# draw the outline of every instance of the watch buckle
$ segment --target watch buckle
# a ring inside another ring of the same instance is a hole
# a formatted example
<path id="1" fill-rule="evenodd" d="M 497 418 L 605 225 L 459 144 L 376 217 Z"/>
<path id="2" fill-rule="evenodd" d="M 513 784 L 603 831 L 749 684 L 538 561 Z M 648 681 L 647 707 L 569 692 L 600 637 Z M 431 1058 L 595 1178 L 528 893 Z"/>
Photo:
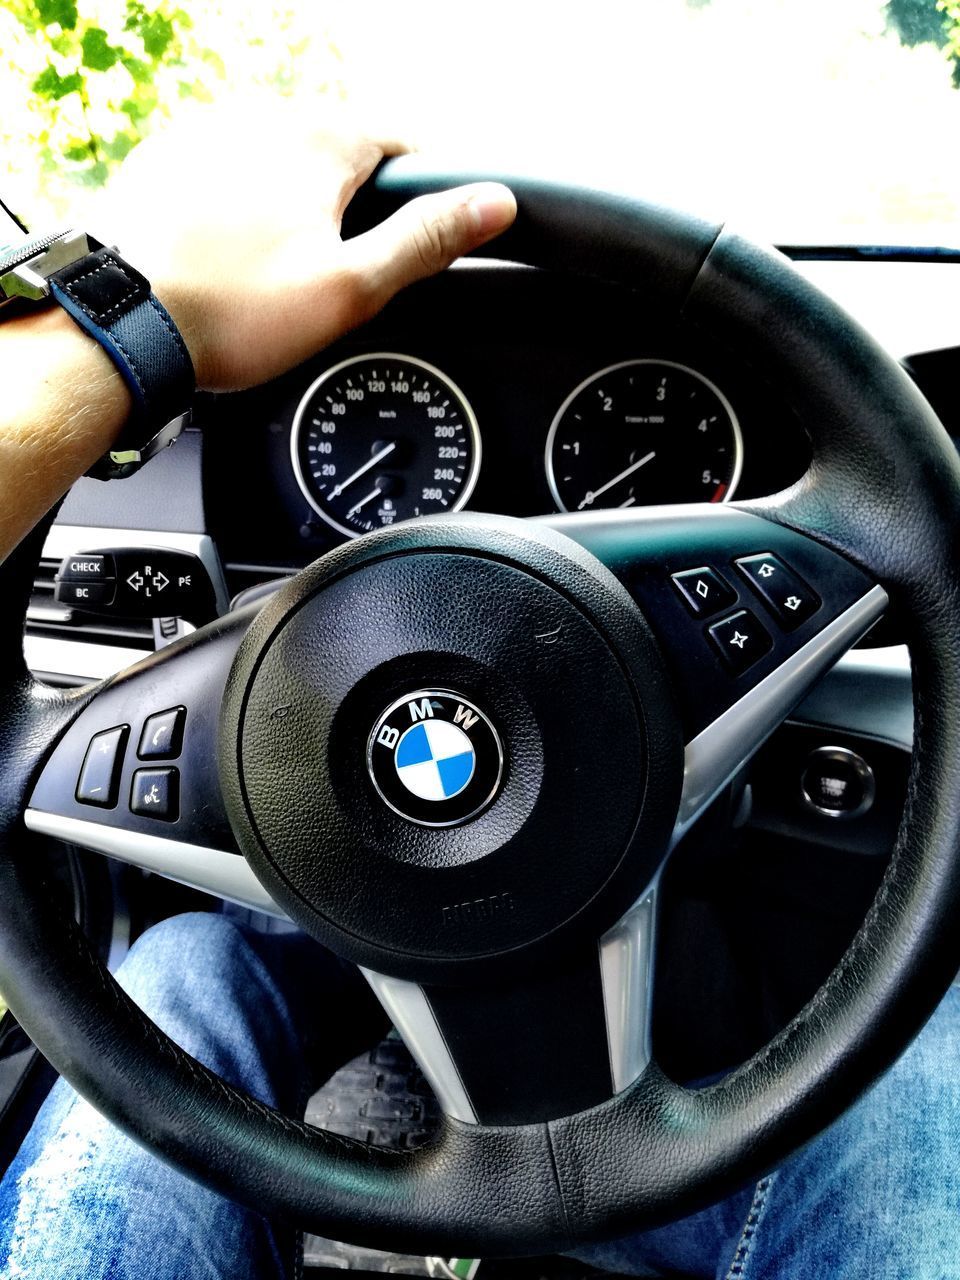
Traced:
<path id="1" fill-rule="evenodd" d="M 109 450 L 86 474 L 98 479 L 115 479 L 124 478 L 134 473 L 164 449 L 172 445 L 192 419 L 192 410 L 188 410 L 167 423 L 161 430 L 142 446 L 136 448 Z"/>
<path id="2" fill-rule="evenodd" d="M 72 230 L 65 233 L 25 262 L 19 264 L 0 277 L 0 299 L 9 300 L 17 296 L 32 301 L 41 301 L 50 295 L 49 276 L 86 256 L 91 251 L 87 233 Z"/>

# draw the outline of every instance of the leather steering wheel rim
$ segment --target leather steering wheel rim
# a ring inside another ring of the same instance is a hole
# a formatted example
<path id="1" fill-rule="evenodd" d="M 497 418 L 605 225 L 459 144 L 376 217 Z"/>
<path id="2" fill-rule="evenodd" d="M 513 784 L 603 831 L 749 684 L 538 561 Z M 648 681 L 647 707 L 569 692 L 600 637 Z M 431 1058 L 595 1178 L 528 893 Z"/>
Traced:
<path id="1" fill-rule="evenodd" d="M 435 1144 L 405 1155 L 377 1150 L 297 1123 L 238 1092 L 178 1050 L 124 995 L 76 930 L 53 916 L 31 861 L 22 815 L 35 777 L 56 737 L 93 695 L 89 690 L 63 694 L 36 684 L 24 668 L 21 627 L 43 531 L 38 529 L 0 569 L 5 608 L 0 625 L 0 985 L 17 1017 L 48 1059 L 93 1104 L 140 1143 L 222 1194 L 326 1235 L 404 1251 L 488 1255 L 554 1251 L 664 1222 L 701 1207 L 772 1167 L 840 1114 L 902 1051 L 935 1007 L 959 966 L 955 922 L 960 901 L 960 562 L 954 551 L 960 505 L 960 465 L 949 438 L 903 369 L 776 253 L 761 250 L 720 227 L 624 197 L 508 177 L 521 208 L 516 227 L 492 248 L 498 257 L 634 286 L 737 346 L 781 384 L 810 433 L 814 461 L 798 486 L 751 509 L 816 539 L 856 562 L 885 587 L 905 622 L 913 664 L 916 731 L 909 795 L 892 862 L 862 928 L 820 991 L 777 1037 L 733 1074 L 705 1090 L 685 1091 L 651 1065 L 635 1084 L 590 1111 L 543 1123 L 498 1128 L 447 1120 Z M 475 175 L 431 174 L 414 158 L 387 164 L 353 213 L 357 226 L 377 220 L 410 197 Z"/>

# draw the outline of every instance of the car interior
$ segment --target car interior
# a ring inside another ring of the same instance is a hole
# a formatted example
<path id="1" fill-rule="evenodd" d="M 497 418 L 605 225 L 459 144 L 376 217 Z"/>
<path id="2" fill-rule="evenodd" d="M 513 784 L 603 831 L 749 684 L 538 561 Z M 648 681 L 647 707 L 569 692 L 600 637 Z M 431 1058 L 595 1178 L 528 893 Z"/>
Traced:
<path id="1" fill-rule="evenodd" d="M 123 1079 L 142 1079 L 142 1117 L 128 1104 L 123 1122 L 182 1166 L 247 1202 L 307 1206 L 306 1271 L 573 1277 L 592 1269 L 565 1256 L 544 1164 L 547 1130 L 585 1241 L 675 1216 L 766 1168 L 826 1124 L 905 1046 L 931 1009 L 905 1002 L 949 964 L 949 924 L 908 892 L 909 956 L 882 915 L 912 839 L 924 875 L 951 842 L 943 814 L 960 755 L 947 728 L 954 695 L 945 673 L 959 623 L 922 602 L 951 588 L 953 516 L 936 487 L 960 441 L 960 249 L 838 242 L 760 249 L 718 224 L 608 190 L 510 172 L 464 174 L 416 157 L 387 162 L 351 208 L 344 234 L 360 232 L 409 197 L 474 176 L 502 179 L 518 193 L 519 222 L 500 242 L 400 294 L 377 316 L 284 377 L 248 391 L 200 395 L 182 438 L 123 483 L 79 479 L 50 520 L 4 565 L 7 761 L 17 760 L 20 942 L 11 942 L 4 973 L 57 954 L 8 994 L 37 1015 L 0 1021 L 0 1172 L 8 1166 L 65 1060 L 111 1113 Z M 251 1113 L 259 1143 L 312 1170 L 269 1194 L 226 1137 L 215 1156 L 163 1115 L 162 1071 L 199 1113 L 208 1081 L 147 1038 L 91 976 L 114 968 L 149 926 L 185 910 L 225 914 L 265 933 L 306 930 L 359 970 L 355 1023 L 295 1124 Z M 52 1034 L 59 999 L 116 1030 L 118 1049 L 94 1064 L 91 1045 Z M 51 691 L 41 727 L 13 726 L 21 659 L 33 690 Z M 678 1151 L 668 1145 L 666 1114 L 686 1106 L 710 1133 Z M 505 1207 L 515 1187 L 542 1184 L 527 1204 Z M 864 930 L 885 928 L 900 968 Z M 352 1186 L 366 1178 L 381 1198 L 373 1209 Z"/>

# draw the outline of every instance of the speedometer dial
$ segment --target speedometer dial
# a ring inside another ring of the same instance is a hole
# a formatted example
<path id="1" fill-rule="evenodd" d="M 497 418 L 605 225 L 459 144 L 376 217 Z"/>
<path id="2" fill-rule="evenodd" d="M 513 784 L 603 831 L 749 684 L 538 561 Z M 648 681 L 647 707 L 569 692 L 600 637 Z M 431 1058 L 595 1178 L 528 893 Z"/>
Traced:
<path id="1" fill-rule="evenodd" d="M 680 364 L 658 360 L 633 360 L 611 366 L 591 376 L 574 389 L 556 414 L 547 439 L 545 468 L 552 493 L 560 510 L 575 511 L 649 504 L 699 501 L 720 502 L 731 498 L 739 479 L 742 462 L 742 439 L 733 407 L 715 385 L 698 372 Z"/>
<path id="2" fill-rule="evenodd" d="M 414 357 L 387 352 L 350 358 L 329 369 L 310 386 L 297 409 L 291 437 L 291 457 L 297 480 L 310 505 L 328 524 L 343 533 L 353 537 L 413 516 L 461 509 L 470 498 L 479 472 L 481 445 L 476 418 L 464 395 L 442 371 Z"/>

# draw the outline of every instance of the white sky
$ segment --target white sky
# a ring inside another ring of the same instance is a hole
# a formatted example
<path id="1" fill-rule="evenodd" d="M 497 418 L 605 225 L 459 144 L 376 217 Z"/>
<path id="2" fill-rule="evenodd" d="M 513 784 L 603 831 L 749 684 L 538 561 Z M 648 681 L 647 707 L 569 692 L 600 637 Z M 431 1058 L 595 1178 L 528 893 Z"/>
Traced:
<path id="1" fill-rule="evenodd" d="M 737 221 L 753 235 L 783 241 L 825 238 L 960 241 L 960 98 L 943 55 L 929 46 L 909 50 L 884 29 L 883 0 L 716 0 L 697 8 L 678 0 L 491 0 L 467 6 L 454 0 L 303 0 L 299 6 L 266 0 L 191 1 L 200 36 L 225 56 L 235 88 L 277 62 L 305 31 L 313 38 L 292 57 L 304 81 L 333 84 L 353 101 L 376 105 L 393 128 L 405 129 L 427 151 L 455 166 L 522 167 L 617 186 Z M 0 77 L 0 121 L 8 137 L 15 132 L 17 107 L 7 75 Z"/>

